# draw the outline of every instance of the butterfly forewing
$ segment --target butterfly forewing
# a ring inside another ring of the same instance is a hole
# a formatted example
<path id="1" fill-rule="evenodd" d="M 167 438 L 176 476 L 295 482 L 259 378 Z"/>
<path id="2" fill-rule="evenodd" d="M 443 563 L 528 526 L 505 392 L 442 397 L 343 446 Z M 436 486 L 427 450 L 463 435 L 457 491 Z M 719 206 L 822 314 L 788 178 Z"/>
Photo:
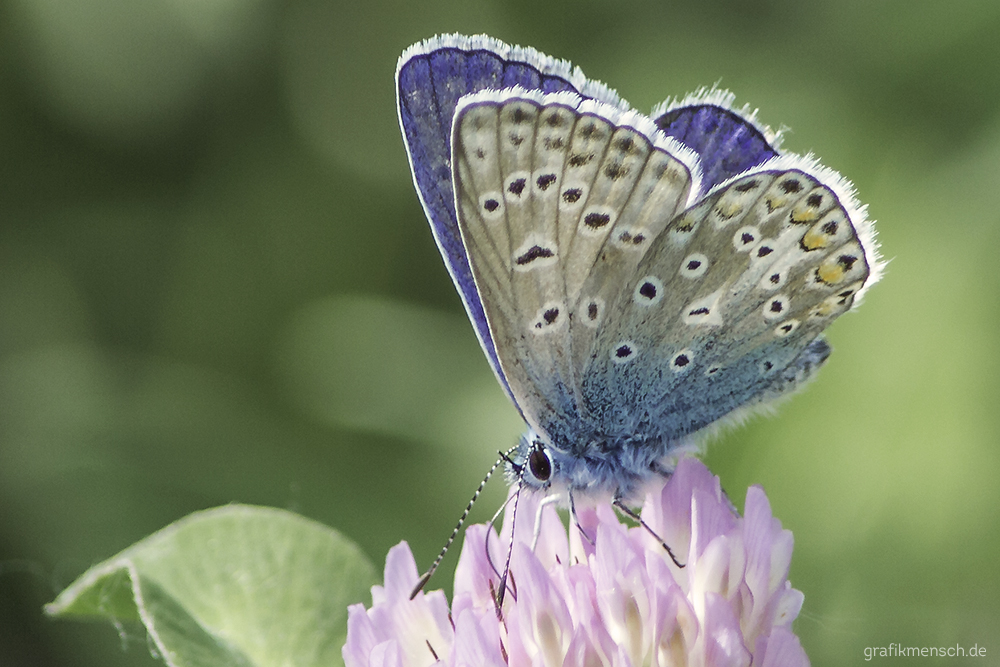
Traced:
<path id="1" fill-rule="evenodd" d="M 551 157 L 547 154 L 535 157 L 540 106 L 516 99 L 505 105 L 487 102 L 460 107 L 456 114 L 453 137 L 453 164 L 457 209 L 461 231 L 493 338 L 499 342 L 500 363 L 515 398 L 529 420 L 541 425 L 553 422 L 571 406 L 572 371 L 563 353 L 568 326 L 564 284 L 558 266 L 557 218 L 553 215 L 538 215 L 554 205 L 544 193 L 554 186 L 548 177 Z M 533 386 L 527 378 L 539 373 L 546 368 L 544 386 Z"/>
<path id="2" fill-rule="evenodd" d="M 584 368 L 624 279 L 632 273 L 653 240 L 686 203 L 692 187 L 692 158 L 679 159 L 647 135 L 621 121 L 643 119 L 596 103 L 565 95 L 526 95 L 523 90 L 470 96 L 459 105 L 454 124 L 454 175 L 459 225 L 490 326 L 511 391 L 533 426 L 556 440 L 569 439 L 591 425 L 579 412 Z"/>
<path id="3" fill-rule="evenodd" d="M 607 354 L 594 357 L 585 369 L 584 405 L 603 430 L 677 438 L 702 428 L 738 408 L 795 386 L 789 378 L 804 378 L 825 359 L 825 346 L 810 346 L 835 317 L 849 309 L 870 273 L 869 262 L 847 209 L 833 190 L 804 164 L 791 169 L 761 167 L 735 179 L 677 217 L 656 240 L 622 290 L 594 348 Z M 603 409 L 611 395 L 622 396 L 622 407 L 613 415 Z"/>
<path id="4" fill-rule="evenodd" d="M 516 85 L 528 89 L 578 92 L 585 97 L 593 97 L 614 105 L 624 105 L 615 92 L 598 82 L 589 80 L 567 63 L 553 59 L 530 48 L 513 47 L 486 36 L 443 35 L 409 47 L 400 58 L 396 74 L 399 120 L 415 184 L 437 243 L 486 353 L 503 386 L 509 389 L 503 375 L 462 243 L 455 214 L 451 161 L 451 134 L 454 112 L 459 98 L 483 89 L 500 89 Z"/>

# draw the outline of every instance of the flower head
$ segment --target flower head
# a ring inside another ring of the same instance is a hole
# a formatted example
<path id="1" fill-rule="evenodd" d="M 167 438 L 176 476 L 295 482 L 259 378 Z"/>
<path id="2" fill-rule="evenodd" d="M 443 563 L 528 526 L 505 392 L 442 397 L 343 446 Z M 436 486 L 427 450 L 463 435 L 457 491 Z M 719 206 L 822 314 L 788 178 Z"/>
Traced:
<path id="1" fill-rule="evenodd" d="M 620 666 L 796 667 L 810 664 L 790 626 L 802 607 L 803 595 L 786 581 L 794 539 L 772 515 L 765 492 L 755 485 L 748 490 L 743 518 L 734 512 L 717 479 L 696 459 L 683 459 L 669 480 L 648 491 L 641 515 L 646 524 L 669 545 L 686 567 L 680 569 L 648 530 L 623 524 L 609 504 L 578 510 L 579 531 L 571 522 L 568 532 L 553 507 L 539 493 L 520 494 L 507 594 L 500 615 L 494 602 L 511 536 L 512 519 L 508 511 L 500 537 L 486 524 L 469 527 L 458 566 L 451 610 L 441 590 L 408 597 L 419 576 L 413 556 L 405 542 L 395 546 L 387 556 L 384 587 L 374 586 L 371 610 L 356 604 L 349 609 L 348 636 L 343 654 L 347 667 L 415 667 L 435 664 L 481 666 L 603 665 Z"/>

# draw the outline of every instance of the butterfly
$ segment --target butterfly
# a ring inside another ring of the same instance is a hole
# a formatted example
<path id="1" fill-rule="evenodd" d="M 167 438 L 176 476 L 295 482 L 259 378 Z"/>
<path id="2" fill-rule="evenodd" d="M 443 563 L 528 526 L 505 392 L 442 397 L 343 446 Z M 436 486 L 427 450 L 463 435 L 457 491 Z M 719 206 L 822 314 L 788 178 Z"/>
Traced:
<path id="1" fill-rule="evenodd" d="M 399 119 L 416 189 L 438 246 L 494 373 L 526 422 L 527 432 L 506 460 L 508 477 L 530 488 L 573 495 L 609 495 L 619 502 L 633 497 L 650 478 L 670 474 L 672 457 L 693 448 L 698 434 L 795 390 L 813 377 L 831 353 L 822 330 L 857 303 L 882 272 L 873 227 L 849 182 L 811 157 L 781 152 L 777 137 L 746 108 L 736 109 L 731 93 L 713 89 L 662 103 L 648 117 L 634 110 L 612 90 L 563 61 L 483 36 L 444 35 L 416 44 L 402 53 L 396 75 Z"/>

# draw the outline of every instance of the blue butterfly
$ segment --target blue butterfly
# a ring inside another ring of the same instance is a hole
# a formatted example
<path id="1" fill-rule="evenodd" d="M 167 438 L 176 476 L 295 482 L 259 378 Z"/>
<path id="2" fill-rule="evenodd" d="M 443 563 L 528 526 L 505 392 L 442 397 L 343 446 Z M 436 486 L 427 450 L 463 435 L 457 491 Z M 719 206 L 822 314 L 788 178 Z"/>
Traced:
<path id="1" fill-rule="evenodd" d="M 731 93 L 712 89 L 659 105 L 649 117 L 634 111 L 615 92 L 564 62 L 484 36 L 445 35 L 414 45 L 401 56 L 396 73 L 399 117 L 415 185 L 436 241 L 493 370 L 529 427 L 507 462 L 508 478 L 547 492 L 611 496 L 617 504 L 636 496 L 645 481 L 671 472 L 674 457 L 692 448 L 696 435 L 802 386 L 827 359 L 831 349 L 820 332 L 856 303 L 881 272 L 873 227 L 847 181 L 812 158 L 780 152 L 776 136 L 745 109 L 736 110 Z"/>

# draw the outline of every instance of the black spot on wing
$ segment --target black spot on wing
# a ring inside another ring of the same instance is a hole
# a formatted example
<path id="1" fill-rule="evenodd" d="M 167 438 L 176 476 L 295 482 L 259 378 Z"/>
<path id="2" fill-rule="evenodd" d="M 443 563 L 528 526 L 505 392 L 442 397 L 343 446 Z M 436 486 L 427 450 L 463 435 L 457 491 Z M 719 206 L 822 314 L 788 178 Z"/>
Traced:
<path id="1" fill-rule="evenodd" d="M 553 257 L 554 253 L 551 249 L 542 247 L 537 245 L 534 245 L 523 254 L 516 258 L 516 264 L 520 266 L 524 266 L 538 259 L 549 258 Z"/>
<path id="2" fill-rule="evenodd" d="M 801 191 L 803 187 L 800 181 L 794 178 L 790 178 L 780 183 L 780 186 L 784 193 L 791 194 Z"/>
<path id="3" fill-rule="evenodd" d="M 591 229 L 600 229 L 608 225 L 610 221 L 610 215 L 605 213 L 598 213 L 594 212 L 586 215 L 584 219 L 584 224 Z"/>
<path id="4" fill-rule="evenodd" d="M 582 196 L 582 189 L 578 188 L 569 188 L 563 192 L 562 196 L 562 200 L 568 204 L 573 204 L 580 200 Z"/>
<path id="5" fill-rule="evenodd" d="M 629 169 L 625 167 L 619 162 L 610 162 L 605 168 L 604 173 L 610 180 L 618 180 L 628 175 Z"/>
<path id="6" fill-rule="evenodd" d="M 539 189 L 543 191 L 547 190 L 549 186 L 550 186 L 557 180 L 557 176 L 554 174 L 545 174 L 540 176 L 536 180 L 536 184 Z"/>

